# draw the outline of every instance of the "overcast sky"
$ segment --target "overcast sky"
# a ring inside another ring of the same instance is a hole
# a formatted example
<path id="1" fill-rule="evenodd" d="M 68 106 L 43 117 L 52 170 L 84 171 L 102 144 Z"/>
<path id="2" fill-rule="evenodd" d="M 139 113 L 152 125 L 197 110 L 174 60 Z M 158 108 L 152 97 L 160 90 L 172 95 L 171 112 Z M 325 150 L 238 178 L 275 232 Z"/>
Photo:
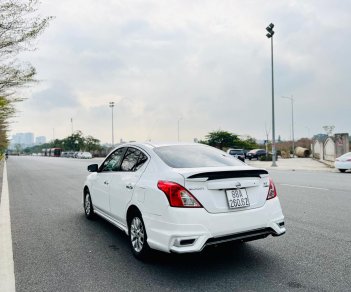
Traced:
<path id="1" fill-rule="evenodd" d="M 275 23 L 274 48 L 276 135 L 284 139 L 291 139 L 291 102 L 280 96 L 292 96 L 295 100 L 295 138 L 304 137 L 323 132 L 323 125 L 335 125 L 335 132 L 351 132 L 350 72 L 351 68 L 351 1 L 345 0 L 286 1 L 251 0 L 245 1 L 223 0 L 166 0 L 124 0 L 75 0 L 43 1 L 39 12 L 44 16 L 52 15 L 56 17 L 37 43 L 37 51 L 25 54 L 22 58 L 32 63 L 37 69 L 40 83 L 24 90 L 24 95 L 29 98 L 18 106 L 19 112 L 12 126 L 12 134 L 19 132 L 32 132 L 37 136 L 63 138 L 71 134 L 71 117 L 74 130 L 81 130 L 84 135 L 92 135 L 103 142 L 111 142 L 111 110 L 107 104 L 114 100 L 115 141 L 144 140 L 177 140 L 177 124 L 180 119 L 180 141 L 191 141 L 195 138 L 202 139 L 207 133 L 218 129 L 262 139 L 271 128 L 271 68 L 270 41 L 266 36 L 265 28 L 271 22 Z"/>

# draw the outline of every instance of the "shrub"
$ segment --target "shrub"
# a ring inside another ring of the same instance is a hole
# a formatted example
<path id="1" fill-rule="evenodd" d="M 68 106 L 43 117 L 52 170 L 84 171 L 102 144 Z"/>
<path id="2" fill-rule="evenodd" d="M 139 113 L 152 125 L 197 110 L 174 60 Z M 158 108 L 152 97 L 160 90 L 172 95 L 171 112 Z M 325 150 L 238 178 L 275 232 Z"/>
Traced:
<path id="1" fill-rule="evenodd" d="M 272 155 L 270 154 L 267 155 L 269 156 L 262 156 L 258 159 L 261 161 L 272 161 Z M 278 156 L 276 156 L 276 160 L 278 160 Z"/>

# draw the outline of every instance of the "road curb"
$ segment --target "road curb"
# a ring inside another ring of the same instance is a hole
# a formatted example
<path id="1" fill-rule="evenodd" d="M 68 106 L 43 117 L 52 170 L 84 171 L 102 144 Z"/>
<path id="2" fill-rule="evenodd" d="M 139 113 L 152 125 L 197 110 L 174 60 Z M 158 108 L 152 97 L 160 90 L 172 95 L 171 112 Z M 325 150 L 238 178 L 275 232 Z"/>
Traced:
<path id="1" fill-rule="evenodd" d="M 325 165 L 330 168 L 336 168 L 334 166 L 327 162 L 322 160 L 312 159 L 320 163 Z"/>
<path id="2" fill-rule="evenodd" d="M 0 205 L 0 270 L 0 291 L 5 292 L 15 292 L 15 284 L 14 265 L 12 245 L 11 225 L 9 203 L 9 195 L 7 175 L 6 161 L 3 168 L 1 200 Z"/>

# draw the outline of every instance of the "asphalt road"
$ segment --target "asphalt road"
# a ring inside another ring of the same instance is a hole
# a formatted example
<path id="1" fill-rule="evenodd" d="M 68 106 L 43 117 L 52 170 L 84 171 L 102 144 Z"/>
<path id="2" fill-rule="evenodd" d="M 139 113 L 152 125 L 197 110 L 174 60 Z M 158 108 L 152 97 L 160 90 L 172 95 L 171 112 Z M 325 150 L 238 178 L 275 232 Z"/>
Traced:
<path id="1" fill-rule="evenodd" d="M 252 291 L 351 291 L 351 173 L 344 173 L 271 170 L 272 176 L 276 183 L 286 220 L 287 234 L 278 238 L 270 237 L 266 239 L 243 244 L 234 244 L 223 247 L 210 248 L 199 254 L 179 255 L 157 253 L 151 261 L 145 263 L 135 260 L 130 251 L 126 235 L 110 224 L 100 219 L 91 222 L 85 218 L 82 206 L 82 187 L 86 173 L 86 166 L 94 161 L 59 158 L 37 157 L 10 157 L 7 164 L 10 198 L 10 206 L 16 285 L 16 291 Z"/>

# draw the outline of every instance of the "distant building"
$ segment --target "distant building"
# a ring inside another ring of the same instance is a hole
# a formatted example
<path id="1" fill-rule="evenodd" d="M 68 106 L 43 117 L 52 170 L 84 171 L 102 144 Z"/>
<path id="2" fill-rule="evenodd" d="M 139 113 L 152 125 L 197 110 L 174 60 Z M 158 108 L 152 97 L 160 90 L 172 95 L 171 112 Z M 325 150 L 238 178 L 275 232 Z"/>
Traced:
<path id="1" fill-rule="evenodd" d="M 22 148 L 23 148 L 35 145 L 34 144 L 34 134 L 29 132 L 25 133 L 17 133 L 14 135 L 13 135 L 10 143 L 10 147 L 11 149 L 15 149 L 17 144 L 19 146 Z"/>
<path id="2" fill-rule="evenodd" d="M 35 144 L 38 145 L 45 144 L 46 142 L 46 137 L 44 136 L 37 136 L 35 139 Z"/>

